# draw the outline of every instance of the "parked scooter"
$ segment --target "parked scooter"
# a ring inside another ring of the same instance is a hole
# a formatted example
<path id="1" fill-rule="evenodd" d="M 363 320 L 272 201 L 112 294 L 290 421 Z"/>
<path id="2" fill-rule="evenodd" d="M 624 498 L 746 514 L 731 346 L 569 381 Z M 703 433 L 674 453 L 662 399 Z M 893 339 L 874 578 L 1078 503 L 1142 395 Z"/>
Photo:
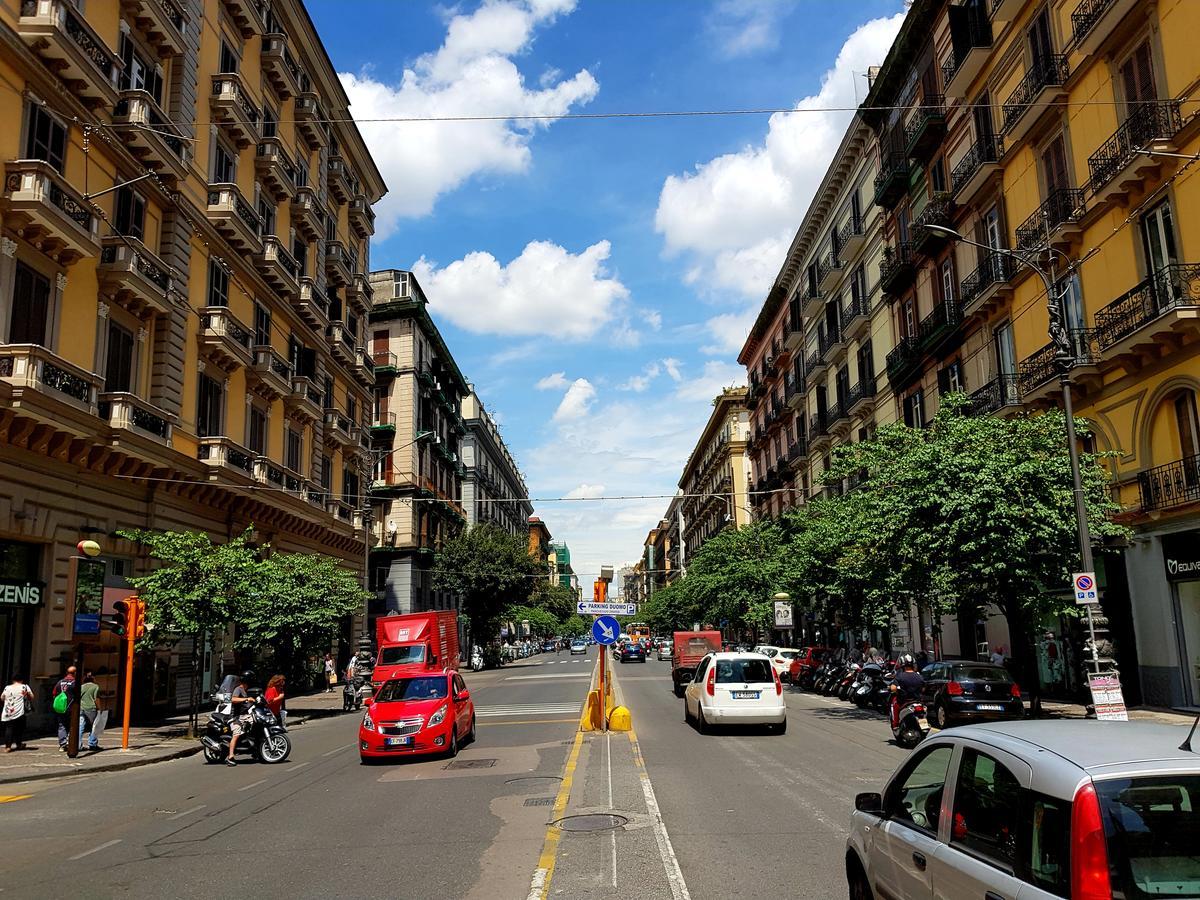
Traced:
<path id="1" fill-rule="evenodd" d="M 899 746 L 910 749 L 920 743 L 930 730 L 925 704 L 919 700 L 911 700 L 901 705 L 896 694 L 892 694 L 890 720 L 893 737 Z"/>
<path id="2" fill-rule="evenodd" d="M 249 723 L 237 743 L 236 754 L 249 754 L 264 763 L 274 764 L 284 762 L 290 753 L 291 743 L 285 728 L 278 720 L 260 694 L 250 703 Z M 210 717 L 202 737 L 203 751 L 206 762 L 217 763 L 227 758 L 232 734 L 230 727 L 232 715 L 214 712 Z"/>

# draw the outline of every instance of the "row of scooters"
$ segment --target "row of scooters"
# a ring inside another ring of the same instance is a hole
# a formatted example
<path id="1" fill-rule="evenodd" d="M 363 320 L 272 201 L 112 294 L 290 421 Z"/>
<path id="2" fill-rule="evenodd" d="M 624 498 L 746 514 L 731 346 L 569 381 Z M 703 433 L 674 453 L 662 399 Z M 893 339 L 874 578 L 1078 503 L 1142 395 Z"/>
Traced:
<path id="1" fill-rule="evenodd" d="M 923 701 L 915 700 L 893 708 L 893 686 L 895 682 L 895 662 L 877 657 L 854 661 L 843 658 L 829 657 L 819 666 L 802 671 L 796 679 L 796 687 L 851 702 L 862 709 L 873 709 L 888 715 L 893 737 L 898 745 L 908 748 L 916 746 L 929 732 L 927 712 Z"/>

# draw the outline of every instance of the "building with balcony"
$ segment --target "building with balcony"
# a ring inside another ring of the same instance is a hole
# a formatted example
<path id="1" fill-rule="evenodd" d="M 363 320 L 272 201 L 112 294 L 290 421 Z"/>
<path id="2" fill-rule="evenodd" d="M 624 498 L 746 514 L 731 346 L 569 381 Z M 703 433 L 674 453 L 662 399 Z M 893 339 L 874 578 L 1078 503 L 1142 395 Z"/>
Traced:
<path id="1" fill-rule="evenodd" d="M 750 522 L 752 513 L 749 494 L 751 474 L 747 448 L 749 433 L 749 414 L 746 408 L 746 387 L 724 389 L 713 401 L 713 411 L 685 465 L 678 484 L 681 493 L 679 509 L 681 545 L 684 561 L 694 556 L 707 540 L 727 527 L 740 527 Z"/>
<path id="2" fill-rule="evenodd" d="M 529 516 L 528 524 L 529 555 L 540 565 L 545 567 L 551 583 L 556 583 L 550 569 L 550 562 L 554 554 L 552 547 L 552 535 L 544 521 L 539 516 Z"/>
<path id="3" fill-rule="evenodd" d="M 517 537 L 527 532 L 533 508 L 524 479 L 495 422 L 473 388 L 462 400 L 461 415 L 467 430 L 461 441 L 461 456 L 464 472 L 462 483 L 462 505 L 469 525 L 490 523 Z"/>
<path id="4" fill-rule="evenodd" d="M 1032 263 L 1049 271 L 1065 332 L 1075 414 L 1092 423 L 1089 447 L 1109 452 L 1117 496 L 1136 537 L 1125 551 L 1097 554 L 1102 593 L 1101 632 L 1113 640 L 1127 698 L 1162 705 L 1200 705 L 1200 567 L 1188 564 L 1200 553 L 1200 432 L 1196 410 L 1200 379 L 1200 261 L 1192 258 L 1200 239 L 1190 205 L 1199 199 L 1184 170 L 1200 146 L 1195 102 L 1189 99 L 1196 68 L 1184 36 L 1200 25 L 1200 8 L 1186 0 L 1067 0 L 1050 4 L 1012 0 L 920 1 L 914 3 L 860 113 L 874 129 L 880 159 L 903 157 L 909 173 L 903 188 L 877 192 L 890 251 L 884 278 L 895 342 L 886 370 L 905 421 L 921 426 L 936 412 L 937 398 L 950 389 L 969 393 L 975 413 L 1001 414 L 1060 405 L 1061 391 L 1046 290 Z M 1077 647 L 1082 636 L 1075 618 L 1039 622 L 1043 690 L 1078 695 L 1084 686 L 1080 671 L 1048 663 L 1060 646 Z M 943 627 L 943 649 L 954 654 L 1009 641 L 1001 620 L 991 616 L 985 626 Z M 940 139 L 911 141 L 933 108 L 941 111 Z M 948 241 L 930 225 L 947 225 L 968 240 Z"/>
<path id="5" fill-rule="evenodd" d="M 881 282 L 886 261 L 881 236 L 881 213 L 872 201 L 880 178 L 870 130 L 857 115 L 851 122 L 802 221 L 781 268 L 738 358 L 748 370 L 750 422 L 748 455 L 752 463 L 751 505 L 759 515 L 773 516 L 822 492 L 821 475 L 830 465 L 833 447 L 872 435 L 879 424 L 895 420 L 883 363 L 891 350 L 890 327 Z M 914 135 L 922 147 L 930 138 Z"/>
<path id="6" fill-rule="evenodd" d="M 0 140 L 4 178 L 0 204 L 0 547 L 6 571 L 46 586 L 46 596 L 63 597 L 76 542 L 93 536 L 103 547 L 106 583 L 117 589 L 151 565 L 142 548 L 116 537 L 121 528 L 201 530 L 221 540 L 253 526 L 255 540 L 284 551 L 326 552 L 361 572 L 364 544 L 359 479 L 370 421 L 371 383 L 332 352 L 324 325 L 317 327 L 298 308 L 306 279 L 311 295 L 332 297 L 322 263 L 327 234 L 307 235 L 295 228 L 287 199 L 298 184 L 312 184 L 314 203 L 330 221 L 332 238 L 368 258 L 362 219 L 326 187 L 327 150 L 313 150 L 294 127 L 294 99 L 277 72 L 281 59 L 336 116 L 322 125 L 369 206 L 386 188 L 347 109 L 348 100 L 301 0 L 276 0 L 264 17 L 262 4 L 191 0 L 81 4 L 64 0 L 31 0 L 0 7 L 4 109 L 8 118 Z M 82 647 L 85 668 L 112 667 L 113 638 L 74 632 L 59 606 L 0 607 L 0 668 L 28 673 L 44 687 Z M 187 643 L 148 653 L 138 666 L 162 674 L 145 703 L 147 716 L 187 707 L 191 678 L 175 676 L 191 663 Z M 217 651 L 200 684 L 207 688 L 223 662 Z M 364 344 L 361 316 L 352 329 L 356 344 Z M 115 675 L 101 687 L 116 691 Z"/>
<path id="7" fill-rule="evenodd" d="M 369 280 L 373 302 L 369 317 L 372 362 L 380 373 L 375 386 L 370 451 L 373 462 L 370 489 L 374 512 L 371 583 L 376 593 L 371 616 L 457 607 L 457 597 L 433 587 L 431 569 L 436 552 L 467 523 L 467 515 L 461 504 L 464 469 L 460 454 L 467 429 L 462 418 L 462 403 L 471 391 L 428 311 L 427 299 L 413 273 L 399 270 L 370 272 Z"/>

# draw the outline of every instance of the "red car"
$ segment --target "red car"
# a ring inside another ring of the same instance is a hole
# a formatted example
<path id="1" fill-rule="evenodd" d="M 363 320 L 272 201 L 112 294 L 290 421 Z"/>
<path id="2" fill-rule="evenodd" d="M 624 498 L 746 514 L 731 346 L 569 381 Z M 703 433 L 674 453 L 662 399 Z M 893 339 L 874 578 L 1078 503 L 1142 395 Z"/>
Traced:
<path id="1" fill-rule="evenodd" d="M 810 672 L 821 665 L 825 657 L 829 652 L 828 648 L 808 646 L 801 649 L 799 655 L 792 662 L 789 670 L 790 680 L 793 685 L 799 684 L 801 676 Z"/>
<path id="2" fill-rule="evenodd" d="M 445 671 L 437 674 L 418 674 L 390 679 L 380 686 L 374 697 L 366 700 L 367 708 L 359 729 L 360 760 L 364 763 L 389 757 L 439 753 L 454 757 L 461 744 L 475 740 L 475 709 L 464 681 L 455 671 Z"/>

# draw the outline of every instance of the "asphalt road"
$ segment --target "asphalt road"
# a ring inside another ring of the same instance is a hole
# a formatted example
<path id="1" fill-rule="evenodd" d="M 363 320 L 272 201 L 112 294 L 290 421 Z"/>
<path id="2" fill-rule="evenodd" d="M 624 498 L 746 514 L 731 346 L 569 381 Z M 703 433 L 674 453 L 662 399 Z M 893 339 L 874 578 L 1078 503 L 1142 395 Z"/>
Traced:
<path id="1" fill-rule="evenodd" d="M 683 702 L 672 694 L 668 663 L 652 659 L 646 663 L 617 665 L 617 674 L 670 840 L 691 899 L 723 898 L 744 893 L 766 897 L 845 898 L 844 845 L 855 793 L 877 789 L 908 752 L 892 745 L 887 720 L 846 703 L 784 688 L 788 707 L 788 731 L 781 736 L 747 728 L 702 735 L 683 721 Z M 672 897 L 669 891 L 649 893 L 646 897 Z"/>
<path id="2" fill-rule="evenodd" d="M 292 729 L 294 751 L 284 764 L 206 765 L 202 755 L 116 773 L 5 787 L 5 795 L 31 795 L 0 805 L 0 891 L 4 898 L 57 896 L 214 898 L 242 895 L 263 898 L 348 897 L 524 899 L 545 840 L 548 802 L 557 793 L 596 653 L 586 657 L 551 654 L 466 677 L 478 714 L 478 741 L 461 750 L 457 763 L 474 761 L 479 768 L 447 768 L 448 760 L 402 761 L 383 767 L 361 767 L 355 750 L 359 717 L 352 714 L 310 722 Z"/>

